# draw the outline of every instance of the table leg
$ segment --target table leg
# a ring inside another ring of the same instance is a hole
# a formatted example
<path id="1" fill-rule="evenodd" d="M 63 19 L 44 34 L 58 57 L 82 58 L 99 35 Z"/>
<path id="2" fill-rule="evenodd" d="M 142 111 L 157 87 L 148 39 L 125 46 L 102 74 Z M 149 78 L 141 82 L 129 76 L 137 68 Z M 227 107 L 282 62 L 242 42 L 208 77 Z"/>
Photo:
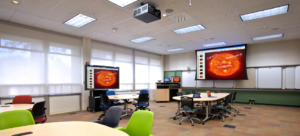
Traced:
<path id="1" fill-rule="evenodd" d="M 209 101 L 208 104 L 206 107 L 206 117 L 202 122 L 203 126 L 206 120 L 207 121 L 209 118 L 210 120 L 209 114 L 211 113 L 210 110 L 211 103 Z"/>

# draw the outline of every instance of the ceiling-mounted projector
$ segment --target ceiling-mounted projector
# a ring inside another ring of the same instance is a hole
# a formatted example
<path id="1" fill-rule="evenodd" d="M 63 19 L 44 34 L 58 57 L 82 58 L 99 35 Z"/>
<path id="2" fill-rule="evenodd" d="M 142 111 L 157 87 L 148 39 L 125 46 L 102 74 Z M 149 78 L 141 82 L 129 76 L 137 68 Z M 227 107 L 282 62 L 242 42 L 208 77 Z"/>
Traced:
<path id="1" fill-rule="evenodd" d="M 158 11 L 155 7 L 148 4 L 145 4 L 140 7 L 135 9 L 134 9 L 133 13 L 133 17 L 142 21 L 146 23 L 148 23 L 161 19 L 161 13 L 159 9 Z"/>

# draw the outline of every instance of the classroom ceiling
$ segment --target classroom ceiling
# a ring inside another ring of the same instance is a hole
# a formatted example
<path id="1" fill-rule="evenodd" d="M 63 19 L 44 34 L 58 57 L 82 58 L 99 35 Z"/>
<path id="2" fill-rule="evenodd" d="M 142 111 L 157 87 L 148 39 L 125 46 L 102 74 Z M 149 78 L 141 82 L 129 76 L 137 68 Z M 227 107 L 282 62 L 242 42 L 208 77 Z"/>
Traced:
<path id="1" fill-rule="evenodd" d="M 77 36 L 90 38 L 96 40 L 114 44 L 138 49 L 159 54 L 172 54 L 192 51 L 199 49 L 204 49 L 203 44 L 221 42 L 225 42 L 227 46 L 241 44 L 249 44 L 287 40 L 300 38 L 300 0 L 191 0 L 191 7 L 188 0 L 140 0 L 123 8 L 106 0 L 17 0 L 21 4 L 15 5 L 9 0 L 0 0 L 0 19 L 25 25 L 53 31 Z M 164 14 L 167 9 L 172 9 L 173 13 L 167 13 L 168 17 L 162 17 L 162 19 L 148 24 L 133 18 L 133 9 L 139 7 L 141 2 L 152 4 Z M 240 15 L 280 6 L 289 4 L 289 8 L 288 13 L 264 18 L 242 22 Z M 80 28 L 66 25 L 63 23 L 80 13 L 92 17 L 97 19 L 97 20 Z M 202 24 L 207 29 L 184 34 L 177 34 L 171 30 L 192 26 L 192 25 Z M 284 33 L 283 38 L 279 38 L 257 41 L 251 41 L 255 37 L 270 35 Z M 149 36 L 156 39 L 138 44 L 130 41 L 130 40 L 139 38 Z M 184 47 L 185 51 L 169 52 L 165 50 Z M 186 18 L 182 20 L 175 19 L 180 16 Z M 114 33 L 111 30 L 116 27 L 118 31 Z M 268 28 L 263 29 L 264 25 Z"/>

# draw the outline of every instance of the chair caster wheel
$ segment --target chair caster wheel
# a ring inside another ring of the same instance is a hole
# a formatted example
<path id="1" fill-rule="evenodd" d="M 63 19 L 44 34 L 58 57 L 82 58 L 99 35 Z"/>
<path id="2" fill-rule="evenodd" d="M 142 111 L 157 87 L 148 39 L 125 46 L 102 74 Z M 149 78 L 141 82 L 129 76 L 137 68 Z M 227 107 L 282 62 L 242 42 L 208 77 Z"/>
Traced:
<path id="1" fill-rule="evenodd" d="M 221 117 L 218 117 L 218 119 L 221 119 Z"/>
<path id="2" fill-rule="evenodd" d="M 211 120 L 211 118 L 208 119 Z"/>
<path id="3" fill-rule="evenodd" d="M 195 125 L 190 125 L 193 126 Z"/>
<path id="4" fill-rule="evenodd" d="M 122 118 L 119 119 L 122 120 Z"/>
<path id="5" fill-rule="evenodd" d="M 234 115 L 235 117 L 237 116 L 235 115 Z"/>
<path id="6" fill-rule="evenodd" d="M 204 123 L 203 121 L 202 125 L 206 124 Z"/>
<path id="7" fill-rule="evenodd" d="M 181 125 L 181 123 L 178 124 Z"/>
<path id="8" fill-rule="evenodd" d="M 175 116 L 174 118 L 173 116 L 173 120 L 176 120 Z"/>
<path id="9" fill-rule="evenodd" d="M 239 112 L 240 111 L 236 112 L 239 113 Z"/>

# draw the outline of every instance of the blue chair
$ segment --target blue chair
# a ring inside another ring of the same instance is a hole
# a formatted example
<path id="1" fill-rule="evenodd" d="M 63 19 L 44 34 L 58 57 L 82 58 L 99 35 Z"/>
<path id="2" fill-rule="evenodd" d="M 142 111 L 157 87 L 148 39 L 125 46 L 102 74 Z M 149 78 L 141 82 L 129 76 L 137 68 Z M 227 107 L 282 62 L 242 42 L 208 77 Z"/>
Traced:
<path id="1" fill-rule="evenodd" d="M 146 107 L 150 106 L 149 105 L 149 94 L 147 93 L 144 93 L 140 94 L 138 98 L 137 103 L 133 103 L 133 104 L 136 108 L 135 111 L 139 110 L 137 109 L 144 110 L 148 109 L 150 112 L 150 109 Z"/>
<path id="2" fill-rule="evenodd" d="M 107 96 L 112 95 L 116 95 L 115 92 L 116 91 L 106 91 L 106 94 Z M 120 100 L 109 100 L 113 103 L 115 104 Z"/>
<path id="3" fill-rule="evenodd" d="M 139 95 L 144 93 L 148 93 L 148 90 L 144 89 L 145 90 L 141 90 L 139 94 Z M 133 99 L 137 101 L 139 99 Z"/>
<path id="4" fill-rule="evenodd" d="M 106 112 L 106 110 L 107 110 L 111 107 L 115 105 L 112 105 L 107 95 L 102 95 L 100 96 L 101 100 L 100 107 L 103 111 L 103 113 L 99 116 L 98 120 L 101 120 L 101 117 L 105 116 Z"/>

